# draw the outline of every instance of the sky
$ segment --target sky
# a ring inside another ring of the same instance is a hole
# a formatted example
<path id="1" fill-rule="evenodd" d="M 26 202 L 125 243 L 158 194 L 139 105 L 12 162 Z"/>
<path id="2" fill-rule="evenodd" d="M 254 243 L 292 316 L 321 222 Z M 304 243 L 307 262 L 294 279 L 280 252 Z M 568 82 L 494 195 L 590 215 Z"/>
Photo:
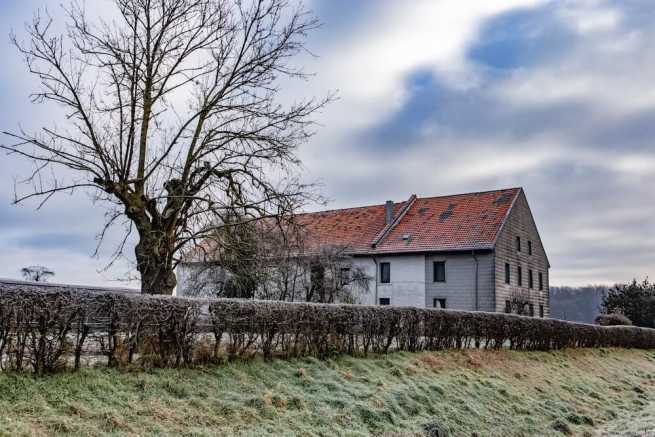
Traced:
<path id="1" fill-rule="evenodd" d="M 304 2 L 324 24 L 308 38 L 308 47 L 315 56 L 303 55 L 296 61 L 317 75 L 308 81 L 289 85 L 287 99 L 338 93 L 338 99 L 316 117 L 320 125 L 316 136 L 299 150 L 305 180 L 319 182 L 330 209 L 405 200 L 412 194 L 432 196 L 519 186 L 524 188 L 551 263 L 550 285 L 610 284 L 655 275 L 655 88 L 655 8 L 650 0 L 557 0 L 452 0 L 309 0 Z M 0 277 L 19 278 L 21 266 L 45 265 L 56 271 L 55 281 L 99 285 L 116 285 L 132 268 L 129 258 L 105 269 L 119 235 L 110 235 L 109 242 L 95 258 L 96 235 L 101 228 L 104 210 L 82 192 L 56 197 L 38 211 L 34 202 L 13 207 L 14 180 L 29 174 L 29 164 L 2 153 L 0 163 Z M 29 103 L 29 94 L 36 86 L 7 37 L 12 28 L 19 33 L 36 8 L 45 4 L 55 13 L 60 1 L 8 0 L 0 6 L 0 49 L 4 67 L 0 72 L 0 130 L 15 130 L 17 126 L 34 127 L 46 124 L 53 108 Z M 109 0 L 88 1 L 91 10 L 111 7 Z"/>

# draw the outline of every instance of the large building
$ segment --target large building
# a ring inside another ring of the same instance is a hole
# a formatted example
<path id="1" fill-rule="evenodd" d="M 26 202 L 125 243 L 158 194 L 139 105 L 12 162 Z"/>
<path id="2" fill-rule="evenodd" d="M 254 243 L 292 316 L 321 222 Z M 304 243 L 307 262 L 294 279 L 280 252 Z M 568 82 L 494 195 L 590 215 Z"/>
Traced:
<path id="1" fill-rule="evenodd" d="M 360 297 L 361 303 L 368 304 L 409 306 L 502 312 L 516 311 L 518 301 L 524 314 L 542 317 L 549 316 L 549 262 L 523 189 L 513 188 L 500 190 L 436 197 L 420 198 L 413 195 L 406 201 L 396 202 L 388 201 L 384 204 L 303 214 L 296 218 L 305 230 L 309 240 L 309 247 L 343 247 L 356 267 L 370 278 L 369 291 Z M 184 288 L 183 274 L 180 287 Z"/>

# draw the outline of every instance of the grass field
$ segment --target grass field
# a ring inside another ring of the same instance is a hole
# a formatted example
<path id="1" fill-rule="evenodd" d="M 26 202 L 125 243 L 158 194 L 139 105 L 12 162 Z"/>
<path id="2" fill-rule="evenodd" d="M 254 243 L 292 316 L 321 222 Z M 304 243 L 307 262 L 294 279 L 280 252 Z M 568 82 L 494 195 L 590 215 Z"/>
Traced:
<path id="1" fill-rule="evenodd" d="M 432 353 L 400 353 L 364 359 L 344 357 L 328 361 L 306 359 L 265 363 L 257 360 L 186 370 L 156 370 L 148 373 L 93 369 L 41 378 L 24 375 L 0 375 L 0 435 L 288 435 L 357 436 L 386 434 L 390 436 L 420 435 L 425 426 L 450 430 L 450 435 L 466 436 L 599 435 L 650 435 L 645 430 L 655 426 L 652 416 L 655 412 L 655 351 L 621 350 L 574 350 L 554 352 L 456 351 Z"/>

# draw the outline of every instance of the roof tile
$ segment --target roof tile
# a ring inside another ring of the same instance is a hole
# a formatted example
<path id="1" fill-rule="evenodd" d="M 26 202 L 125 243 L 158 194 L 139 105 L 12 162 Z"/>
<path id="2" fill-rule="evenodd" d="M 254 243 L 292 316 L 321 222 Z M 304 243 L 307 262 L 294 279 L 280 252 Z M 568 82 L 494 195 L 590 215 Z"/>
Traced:
<path id="1" fill-rule="evenodd" d="M 308 247 L 316 248 L 326 245 L 346 247 L 354 253 L 392 253 L 401 252 L 492 249 L 498 233 L 516 197 L 522 189 L 518 188 L 509 189 L 425 198 L 416 198 L 396 225 L 372 248 L 373 241 L 385 228 L 384 205 L 378 205 L 302 214 L 298 215 L 298 223 L 304 227 L 309 237 Z M 397 216 L 406 202 L 402 202 L 394 204 L 394 218 Z"/>

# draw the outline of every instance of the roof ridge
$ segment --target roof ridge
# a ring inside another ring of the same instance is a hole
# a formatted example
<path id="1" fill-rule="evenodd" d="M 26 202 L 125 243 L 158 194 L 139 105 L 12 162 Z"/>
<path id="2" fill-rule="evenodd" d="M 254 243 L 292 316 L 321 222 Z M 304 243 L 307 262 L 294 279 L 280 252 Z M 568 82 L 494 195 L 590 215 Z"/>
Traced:
<path id="1" fill-rule="evenodd" d="M 469 192 L 452 194 L 422 197 L 418 197 L 418 199 L 429 199 L 444 198 L 462 196 L 467 196 L 477 194 L 486 194 L 496 192 L 508 191 L 513 190 L 522 190 L 523 188 L 519 186 L 515 187 L 511 187 L 495 189 L 490 190 L 478 191 L 473 191 Z"/>
<path id="2" fill-rule="evenodd" d="M 427 199 L 444 198 L 477 194 L 481 194 L 504 191 L 515 190 L 522 190 L 523 188 L 519 186 L 510 187 L 487 190 L 451 194 L 421 197 L 414 195 L 416 199 Z M 376 207 L 383 207 L 385 203 L 376 203 L 376 204 L 356 206 L 350 207 L 329 209 L 310 212 L 305 212 L 297 213 L 296 216 L 307 215 L 322 213 L 327 213 L 350 210 L 357 209 L 362 209 Z M 399 204 L 408 202 L 404 200 L 399 202 L 393 202 Z"/>
<path id="3" fill-rule="evenodd" d="M 326 210 L 322 210 L 311 212 L 305 212 L 297 213 L 296 216 L 316 214 L 322 213 L 326 213 L 344 211 L 357 209 L 361 209 L 377 207 L 382 207 L 386 204 L 382 203 L 383 204 L 377 204 L 357 206 L 352 207 L 338 208 L 330 209 Z M 406 201 L 402 201 L 396 203 L 400 204 Z"/>

